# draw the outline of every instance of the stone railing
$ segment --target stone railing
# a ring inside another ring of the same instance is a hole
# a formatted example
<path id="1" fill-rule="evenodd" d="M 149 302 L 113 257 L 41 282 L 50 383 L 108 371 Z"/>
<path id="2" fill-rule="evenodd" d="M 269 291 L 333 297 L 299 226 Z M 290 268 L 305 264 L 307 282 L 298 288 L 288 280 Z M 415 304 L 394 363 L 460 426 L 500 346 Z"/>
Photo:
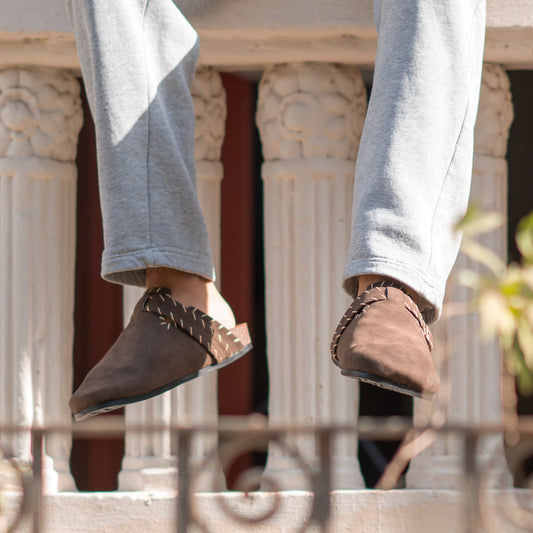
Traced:
<path id="1" fill-rule="evenodd" d="M 348 302 L 339 285 L 348 240 L 354 163 L 366 108 L 366 95 L 359 68 L 372 66 L 376 43 L 370 0 L 303 1 L 222 0 L 207 11 L 190 15 L 202 40 L 200 67 L 193 88 L 197 119 L 197 163 L 200 200 L 206 214 L 215 260 L 220 258 L 219 216 L 222 169 L 220 158 L 225 116 L 225 97 L 218 70 L 255 68 L 263 71 L 258 100 L 257 122 L 263 147 L 268 354 L 270 373 L 270 416 L 274 423 L 297 426 L 355 422 L 358 411 L 358 389 L 355 383 L 340 377 L 328 358 L 329 337 Z M 75 47 L 60 0 L 18 0 L 16 9 L 3 0 L 0 10 L 0 425 L 70 424 L 67 402 L 72 386 L 72 362 L 76 148 L 81 116 Z M 533 66 L 533 9 L 528 1 L 501 0 L 489 3 L 486 56 L 475 148 L 473 201 L 484 208 L 506 212 L 506 142 L 512 117 L 509 83 L 503 66 Z M 476 333 L 477 318 L 469 312 L 464 292 L 456 287 L 448 296 L 455 304 L 435 328 L 437 358 L 444 374 L 444 385 L 434 403 L 415 402 L 415 419 L 476 425 L 497 422 L 502 418 L 499 397 L 499 353 L 496 346 L 481 347 Z M 174 484 L 176 450 L 169 431 L 146 435 L 127 431 L 128 426 L 170 424 L 182 421 L 216 422 L 216 377 L 207 376 L 155 399 L 126 408 L 126 451 L 119 480 L 120 490 L 165 490 Z M 413 488 L 455 488 L 461 468 L 457 441 L 446 435 L 412 462 L 406 485 Z M 74 490 L 69 464 L 71 436 L 62 435 L 45 441 L 45 479 L 48 492 Z M 356 437 L 339 441 L 332 453 L 333 488 L 364 488 L 357 460 Z M 303 482 L 281 449 L 270 452 L 266 472 L 285 489 L 299 489 Z M 29 436 L 4 437 L 18 459 L 30 457 Z M 293 443 L 311 465 L 319 459 L 313 441 L 299 435 Z M 193 447 L 193 462 L 201 462 L 216 441 L 203 436 Z M 493 232 L 488 245 L 502 257 L 506 253 L 505 233 Z M 478 451 L 482 457 L 492 454 L 498 438 Z M 125 290 L 126 310 L 136 298 L 135 289 Z"/>
<path id="2" fill-rule="evenodd" d="M 224 419 L 217 424 L 165 425 L 164 429 L 172 435 L 179 459 L 179 469 L 174 471 L 174 489 L 165 491 L 86 493 L 63 492 L 52 494 L 42 491 L 42 444 L 49 436 L 72 432 L 77 439 L 118 436 L 124 432 L 124 420 L 117 416 L 97 419 L 71 427 L 65 426 L 23 428 L 0 426 L 3 433 L 21 432 L 31 434 L 34 461 L 28 465 L 0 459 L 0 532 L 67 532 L 147 531 L 173 531 L 188 533 L 192 531 L 246 533 L 329 531 L 426 532 L 447 533 L 451 531 L 486 532 L 533 531 L 533 504 L 529 491 L 508 490 L 506 477 L 497 464 L 481 465 L 476 450 L 487 437 L 501 435 L 505 428 L 500 424 L 470 425 L 458 424 L 413 428 L 411 419 L 360 418 L 356 424 L 309 426 L 267 424 L 261 417 L 249 417 L 245 419 Z M 333 490 L 332 485 L 334 463 L 332 453 L 341 436 L 357 433 L 365 440 L 374 439 L 385 440 L 415 437 L 415 442 L 432 441 L 436 435 L 452 436 L 462 449 L 463 471 L 454 490 L 404 490 L 400 491 L 366 490 Z M 265 450 L 268 444 L 289 450 L 304 490 L 281 491 L 273 478 L 268 479 L 268 490 L 255 490 L 258 480 L 257 473 L 249 469 L 240 480 L 240 489 L 232 491 L 224 491 L 224 482 L 217 474 L 220 454 L 226 466 L 244 451 Z M 221 443 L 205 458 L 199 469 L 192 466 L 194 442 L 201 434 L 221 435 Z M 298 436 L 316 441 L 320 460 L 312 466 L 289 442 Z M 524 438 L 533 437 L 533 420 L 523 418 L 512 427 Z M 162 426 L 143 426 L 129 427 L 129 432 L 158 433 Z M 199 482 L 210 488 L 208 493 L 198 487 Z"/>

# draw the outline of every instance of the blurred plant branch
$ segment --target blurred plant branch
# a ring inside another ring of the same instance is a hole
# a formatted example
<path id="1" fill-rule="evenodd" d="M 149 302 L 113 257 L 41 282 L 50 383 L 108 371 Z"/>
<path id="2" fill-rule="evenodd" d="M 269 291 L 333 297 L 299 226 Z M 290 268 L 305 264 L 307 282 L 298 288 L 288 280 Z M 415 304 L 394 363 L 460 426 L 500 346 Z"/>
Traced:
<path id="1" fill-rule="evenodd" d="M 498 256 L 479 242 L 480 237 L 502 225 L 506 221 L 500 213 L 483 213 L 475 207 L 470 207 L 467 213 L 457 225 L 457 229 L 463 233 L 462 252 L 472 260 L 485 267 L 481 273 L 466 269 L 460 273 L 460 282 L 473 290 L 473 303 L 480 315 L 482 340 L 488 341 L 496 337 L 503 351 L 506 370 L 515 377 L 520 392 L 526 395 L 533 394 L 533 212 L 520 221 L 516 234 L 516 242 L 522 257 L 520 262 L 508 265 Z"/>

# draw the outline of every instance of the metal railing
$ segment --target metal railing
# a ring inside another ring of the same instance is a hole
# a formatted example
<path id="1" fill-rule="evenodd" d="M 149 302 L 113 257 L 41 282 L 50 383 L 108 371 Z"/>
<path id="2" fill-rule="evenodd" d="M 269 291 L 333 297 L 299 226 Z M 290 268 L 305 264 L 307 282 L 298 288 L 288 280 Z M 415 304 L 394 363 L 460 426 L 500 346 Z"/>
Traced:
<path id="1" fill-rule="evenodd" d="M 402 444 L 378 483 L 377 488 L 393 488 L 399 476 L 409 461 L 416 453 L 432 444 L 439 434 L 453 435 L 462 442 L 463 473 L 463 531 L 474 533 L 480 531 L 503 531 L 498 525 L 504 520 L 515 530 L 533 531 L 533 507 L 516 496 L 520 491 L 508 490 L 508 471 L 495 482 L 493 469 L 495 461 L 489 461 L 480 466 L 478 447 L 482 440 L 490 435 L 506 436 L 509 430 L 500 425 L 488 425 L 472 427 L 453 425 L 414 427 L 411 419 L 361 417 L 356 426 L 342 425 L 314 427 L 292 427 L 269 425 L 263 417 L 252 416 L 240 419 L 222 418 L 218 425 L 128 426 L 127 432 L 153 432 L 170 431 L 177 442 L 177 489 L 175 515 L 175 532 L 186 533 L 194 526 L 205 533 L 211 531 L 194 505 L 195 482 L 199 474 L 209 469 L 212 461 L 230 462 L 238 455 L 246 451 L 266 451 L 271 444 L 279 446 L 286 455 L 292 457 L 307 479 L 312 497 L 311 509 L 297 531 L 305 532 L 312 526 L 323 532 L 329 531 L 331 514 L 331 450 L 340 435 L 353 434 L 362 440 L 402 440 Z M 25 465 L 9 457 L 4 450 L 0 462 L 0 520 L 2 516 L 2 491 L 6 489 L 6 479 L 12 479 L 7 489 L 17 492 L 19 496 L 16 509 L 10 509 L 9 524 L 4 521 L 3 527 L 6 532 L 15 532 L 22 521 L 31 521 L 34 533 L 43 533 L 43 471 L 44 443 L 47 436 L 69 432 L 76 438 L 109 437 L 123 436 L 126 428 L 122 417 L 102 417 L 70 426 L 24 427 L 0 427 L 0 435 L 29 432 L 31 436 L 33 461 Z M 272 497 L 270 507 L 254 515 L 240 515 L 227 501 L 227 493 L 213 475 L 212 491 L 217 493 L 217 501 L 227 516 L 229 522 L 247 524 L 252 532 L 254 525 L 268 522 L 279 510 L 281 497 L 274 484 L 268 488 Z M 191 464 L 191 445 L 195 436 L 206 433 L 218 435 L 219 443 L 196 470 Z M 318 464 L 311 465 L 289 441 L 299 435 L 313 436 L 318 452 Z M 533 417 L 521 417 L 512 429 L 511 440 L 533 438 Z M 524 462 L 533 455 L 533 445 L 516 460 Z M 257 472 L 253 471 L 247 482 L 250 487 L 258 486 Z M 494 501 L 494 487 L 501 488 Z M 500 515 L 498 521 L 493 520 L 495 511 Z"/>

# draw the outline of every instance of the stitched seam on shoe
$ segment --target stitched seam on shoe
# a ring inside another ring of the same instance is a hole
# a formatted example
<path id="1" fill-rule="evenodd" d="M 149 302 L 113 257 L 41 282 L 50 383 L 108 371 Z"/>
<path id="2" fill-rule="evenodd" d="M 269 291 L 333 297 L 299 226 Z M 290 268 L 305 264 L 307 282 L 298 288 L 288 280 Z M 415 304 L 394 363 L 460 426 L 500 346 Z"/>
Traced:
<path id="1" fill-rule="evenodd" d="M 404 302 L 404 307 L 411 313 L 416 320 L 423 333 L 425 339 L 430 351 L 432 351 L 433 347 L 432 335 L 427 324 L 425 322 L 416 304 L 414 309 L 408 304 Z"/>
<path id="2" fill-rule="evenodd" d="M 146 0 L 143 10 L 142 30 L 143 46 L 143 55 L 146 90 L 146 124 L 147 122 L 146 131 L 146 169 L 145 167 L 146 175 L 146 191 L 148 207 L 147 217 L 148 227 L 148 234 L 149 246 L 152 247 L 152 231 L 151 214 L 150 175 L 149 163 L 151 138 L 150 131 L 151 124 L 150 123 L 151 118 L 150 107 L 150 83 L 148 78 L 147 57 L 144 44 L 146 17 L 148 8 L 148 4 L 150 0 Z"/>
<path id="3" fill-rule="evenodd" d="M 228 357 L 243 348 L 242 342 L 230 331 L 218 322 L 198 309 L 193 307 L 187 307 L 173 299 L 171 295 L 166 291 L 162 293 L 163 288 L 159 287 L 148 291 L 147 297 L 143 303 L 143 309 L 159 316 L 162 326 L 168 329 L 172 326 L 182 330 L 193 338 L 206 349 L 214 364 L 219 363 L 218 356 L 218 351 L 208 339 L 218 337 L 218 342 L 224 351 L 224 355 Z M 176 318 L 170 310 L 167 315 L 161 310 L 160 306 L 150 308 L 150 305 L 156 296 L 165 303 L 170 303 L 177 310 L 183 314 L 184 318 L 193 316 L 191 321 L 206 332 L 205 338 L 191 326 L 187 326 L 181 317 Z"/>
<path id="4" fill-rule="evenodd" d="M 399 283 L 389 280 L 384 280 L 370 285 L 367 290 L 376 287 L 392 287 L 401 290 L 408 298 L 410 303 L 405 303 L 404 306 L 414 317 L 422 330 L 425 339 L 431 352 L 433 348 L 432 335 L 418 307 L 404 287 Z"/>
<path id="5" fill-rule="evenodd" d="M 336 354 L 338 343 L 343 332 L 354 319 L 358 319 L 366 310 L 368 306 L 379 301 L 383 301 L 384 298 L 376 297 L 369 301 L 361 301 L 363 297 L 368 295 L 372 289 L 376 290 L 382 295 L 384 291 L 379 287 L 369 288 L 360 294 L 351 304 L 341 319 L 334 333 L 330 346 L 330 352 L 332 357 L 336 358 Z"/>
<path id="6" fill-rule="evenodd" d="M 330 352 L 332 357 L 336 358 L 337 347 L 341 336 L 352 320 L 357 319 L 363 314 L 368 306 L 378 301 L 382 301 L 382 298 L 378 298 L 365 302 L 357 302 L 372 291 L 377 289 L 383 292 L 381 289 L 385 289 L 389 287 L 395 288 L 402 291 L 408 298 L 415 308 L 405 303 L 405 308 L 413 315 L 422 331 L 425 339 L 431 352 L 433 348 L 432 335 L 418 308 L 404 287 L 393 281 L 386 280 L 374 283 L 368 286 L 366 290 L 357 297 L 348 308 L 346 312 L 341 319 L 333 335 L 330 347 Z"/>

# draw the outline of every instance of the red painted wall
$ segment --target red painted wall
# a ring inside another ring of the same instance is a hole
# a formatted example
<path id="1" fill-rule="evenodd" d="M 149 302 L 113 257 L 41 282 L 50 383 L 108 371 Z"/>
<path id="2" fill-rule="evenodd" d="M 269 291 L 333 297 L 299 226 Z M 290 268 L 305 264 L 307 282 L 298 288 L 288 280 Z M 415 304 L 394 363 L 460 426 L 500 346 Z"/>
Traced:
<path id="1" fill-rule="evenodd" d="M 225 172 L 222 188 L 222 292 L 234 310 L 238 321 L 248 321 L 253 338 L 256 326 L 253 291 L 255 281 L 254 264 L 255 229 L 254 224 L 254 186 L 255 136 L 254 121 L 256 92 L 254 83 L 228 74 L 222 78 L 228 94 L 228 107 L 227 132 L 222 156 Z M 80 137 L 77 162 L 78 172 L 76 290 L 74 356 L 74 389 L 78 386 L 83 378 L 105 353 L 122 330 L 122 292 L 120 287 L 103 281 L 100 277 L 100 262 L 103 245 L 102 225 L 98 194 L 94 126 L 84 97 L 85 122 Z M 95 491 L 116 489 L 124 447 L 124 439 L 92 439 L 74 441 L 71 459 L 71 467 L 79 490 Z M 236 363 L 221 371 L 219 375 L 219 409 L 221 414 L 248 414 L 253 408 L 253 355 L 249 354 Z M 250 462 L 248 457 L 241 461 L 237 470 Z M 122 416 L 121 410 L 104 416 Z M 235 478 L 235 468 L 229 476 Z"/>

